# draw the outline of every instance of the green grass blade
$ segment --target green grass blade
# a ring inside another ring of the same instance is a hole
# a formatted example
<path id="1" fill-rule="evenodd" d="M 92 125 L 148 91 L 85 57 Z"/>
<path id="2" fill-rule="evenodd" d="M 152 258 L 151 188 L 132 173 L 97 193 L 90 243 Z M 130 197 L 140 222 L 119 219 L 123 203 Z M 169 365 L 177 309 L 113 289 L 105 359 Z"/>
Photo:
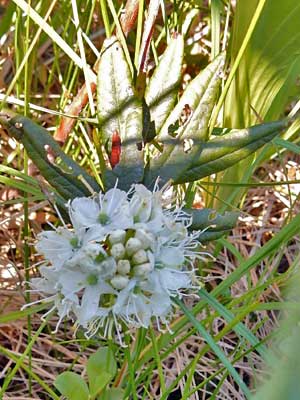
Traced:
<path id="1" fill-rule="evenodd" d="M 212 47 L 211 56 L 213 60 L 220 52 L 220 36 L 221 20 L 221 16 L 222 4 L 221 0 L 211 0 L 211 27 Z"/>
<path id="2" fill-rule="evenodd" d="M 228 276 L 229 277 L 225 280 L 212 291 L 212 295 L 216 296 L 221 294 L 241 278 L 245 274 L 254 267 L 260 262 L 267 257 L 271 255 L 277 250 L 283 246 L 289 241 L 297 234 L 299 233 L 300 219 L 300 214 L 298 214 L 290 221 L 288 225 L 284 226 L 280 232 L 270 240 L 262 247 L 251 257 L 247 260 Z"/>
<path id="3" fill-rule="evenodd" d="M 251 21 L 248 29 L 246 34 L 235 60 L 225 84 L 213 115 L 212 121 L 210 126 L 213 127 L 216 125 L 217 118 L 226 97 L 228 91 L 236 73 L 244 53 L 250 40 L 259 19 L 265 4 L 267 0 L 260 0 L 255 10 L 255 12 Z"/>
<path id="4" fill-rule="evenodd" d="M 0 34 L 0 38 L 6 33 L 8 32 L 11 24 L 12 24 L 12 20 L 15 10 L 16 5 L 12 2 L 9 2 L 6 7 L 5 14 L 1 17 Z"/>
<path id="5" fill-rule="evenodd" d="M 298 154 L 300 154 L 300 146 L 297 145 L 287 140 L 285 140 L 281 138 L 276 138 L 273 140 L 274 144 L 275 144 L 292 152 Z"/>
<path id="6" fill-rule="evenodd" d="M 6 324 L 12 321 L 15 321 L 36 313 L 45 309 L 49 308 L 49 304 L 46 303 L 35 306 L 29 307 L 21 311 L 14 311 L 0 316 L 0 324 Z"/>
<path id="7" fill-rule="evenodd" d="M 1 183 L 10 187 L 12 187 L 24 192 L 29 193 L 33 195 L 39 196 L 43 196 L 41 191 L 34 186 L 29 185 L 25 182 L 20 181 L 10 178 L 11 177 L 0 176 L 0 183 Z"/>
<path id="8" fill-rule="evenodd" d="M 44 381 L 44 380 L 37 375 L 22 361 L 19 367 L 20 367 L 29 375 L 51 396 L 51 400 L 60 400 L 60 397 L 56 395 L 56 394 Z M 9 358 L 13 360 L 17 364 L 21 357 L 17 357 L 13 352 L 6 349 L 1 346 L 0 347 L 0 354 L 1 352 L 4 354 Z"/>
<path id="9" fill-rule="evenodd" d="M 226 321 L 230 323 L 234 320 L 235 316 L 229 309 L 225 307 L 214 297 L 210 294 L 204 289 L 199 290 L 199 296 L 207 301 L 207 303 L 217 311 Z M 260 342 L 256 337 L 242 322 L 238 322 L 233 328 L 237 333 L 249 341 L 252 346 L 256 347 L 257 350 L 266 360 L 267 356 L 267 349 Z"/>
<path id="10" fill-rule="evenodd" d="M 251 394 L 249 390 L 245 384 L 236 370 L 218 345 L 213 338 L 202 325 L 195 317 L 177 297 L 174 302 L 181 308 L 185 315 L 197 330 L 214 352 L 216 355 L 227 369 L 238 385 L 242 390 L 246 397 L 246 398 L 250 398 Z"/>
<path id="11" fill-rule="evenodd" d="M 82 69 L 83 68 L 83 64 L 82 60 L 60 35 L 54 29 L 24 0 L 13 0 L 16 5 L 27 15 L 40 27 L 41 27 L 46 34 L 63 50 L 78 67 Z M 91 78 L 94 82 L 96 79 L 96 75 L 90 70 L 89 73 Z"/>

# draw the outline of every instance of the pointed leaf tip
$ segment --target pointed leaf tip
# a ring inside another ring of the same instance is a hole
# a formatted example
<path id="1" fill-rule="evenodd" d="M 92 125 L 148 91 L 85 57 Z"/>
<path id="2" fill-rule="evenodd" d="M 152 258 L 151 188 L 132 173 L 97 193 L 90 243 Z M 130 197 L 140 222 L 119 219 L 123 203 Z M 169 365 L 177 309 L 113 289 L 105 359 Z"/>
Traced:
<path id="1" fill-rule="evenodd" d="M 228 133 L 222 136 L 213 139 L 202 145 L 202 149 L 199 157 L 194 159 L 192 166 L 181 174 L 175 182 L 178 183 L 188 182 L 197 180 L 223 170 L 239 162 L 270 141 L 290 124 L 290 120 L 282 120 L 269 123 L 256 125 L 246 129 L 233 129 Z"/>
<path id="2" fill-rule="evenodd" d="M 225 234 L 235 227 L 239 216 L 239 212 L 227 211 L 223 214 L 218 213 L 216 210 L 207 208 L 203 209 L 192 209 L 183 210 L 192 216 L 192 223 L 189 229 L 194 230 L 202 231 L 199 237 L 199 241 L 202 243 L 218 239 Z"/>

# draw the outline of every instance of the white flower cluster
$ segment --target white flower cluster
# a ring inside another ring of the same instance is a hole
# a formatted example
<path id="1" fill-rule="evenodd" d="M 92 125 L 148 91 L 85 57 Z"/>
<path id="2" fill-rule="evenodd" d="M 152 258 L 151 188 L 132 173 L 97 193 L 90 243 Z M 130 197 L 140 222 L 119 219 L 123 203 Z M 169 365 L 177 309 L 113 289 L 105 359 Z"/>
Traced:
<path id="1" fill-rule="evenodd" d="M 73 228 L 69 229 L 65 225 L 52 231 L 44 231 L 39 234 L 36 248 L 45 258 L 45 264 L 40 267 L 41 278 L 34 278 L 31 283 L 35 291 L 41 293 L 46 300 L 55 302 L 52 309 L 57 309 L 60 318 L 57 327 L 63 318 L 67 316 L 73 318 L 78 326 L 84 327 L 89 338 L 100 330 L 104 336 L 111 335 L 114 326 L 120 335 L 121 322 L 138 327 L 148 327 L 152 318 L 156 319 L 159 328 L 161 322 L 167 325 L 172 311 L 171 296 L 182 295 L 181 291 L 192 287 L 193 273 L 193 262 L 200 254 L 194 250 L 198 245 L 197 239 L 198 233 L 190 234 L 187 229 L 192 219 L 180 209 L 163 208 L 163 191 L 150 192 L 144 185 L 132 185 L 131 190 L 127 193 L 116 188 L 111 189 L 107 193 L 88 198 L 77 198 L 68 203 L 69 213 Z"/>

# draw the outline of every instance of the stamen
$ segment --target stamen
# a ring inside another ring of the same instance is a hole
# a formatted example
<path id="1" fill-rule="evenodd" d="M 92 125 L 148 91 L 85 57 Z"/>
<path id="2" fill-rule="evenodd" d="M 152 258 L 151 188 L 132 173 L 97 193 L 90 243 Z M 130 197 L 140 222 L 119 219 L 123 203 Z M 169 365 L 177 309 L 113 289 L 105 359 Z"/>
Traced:
<path id="1" fill-rule="evenodd" d="M 57 296 L 56 294 L 47 298 L 43 298 L 29 303 L 24 304 L 21 308 L 21 312 L 22 311 L 27 308 L 31 306 L 36 304 L 49 302 L 54 301 Z M 36 291 L 40 293 L 42 291 Z"/>
<path id="2" fill-rule="evenodd" d="M 53 230 L 57 231 L 58 227 L 57 229 L 50 221 L 46 221 L 47 225 L 49 225 Z"/>
<path id="3" fill-rule="evenodd" d="M 110 214 L 111 210 L 111 206 L 113 203 L 114 198 L 118 183 L 118 178 L 117 178 L 113 189 L 113 193 L 110 204 L 108 206 L 107 213 Z"/>
<path id="4" fill-rule="evenodd" d="M 125 348 L 129 347 L 123 342 L 121 335 L 119 327 L 120 327 L 120 324 L 118 324 L 116 317 L 117 316 L 113 313 L 112 313 L 114 321 L 115 327 L 116 327 L 116 331 L 119 343 L 121 346 L 121 347 Z"/>
<path id="5" fill-rule="evenodd" d="M 63 226 L 67 229 L 67 227 L 63 219 L 58 207 L 57 206 L 55 202 L 53 202 L 53 206 Z"/>
<path id="6" fill-rule="evenodd" d="M 95 191 L 92 187 L 82 175 L 79 175 L 78 177 L 78 181 L 79 179 L 89 191 L 91 194 L 92 195 L 96 194 L 95 193 Z"/>

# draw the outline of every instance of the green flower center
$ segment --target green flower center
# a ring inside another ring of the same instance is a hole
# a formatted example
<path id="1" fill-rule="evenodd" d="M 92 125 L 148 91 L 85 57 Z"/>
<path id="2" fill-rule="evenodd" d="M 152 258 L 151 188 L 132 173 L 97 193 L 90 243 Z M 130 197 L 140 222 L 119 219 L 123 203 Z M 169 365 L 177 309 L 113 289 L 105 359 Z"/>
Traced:
<path id="1" fill-rule="evenodd" d="M 98 219 L 101 225 L 106 225 L 108 224 L 110 220 L 109 216 L 105 213 L 104 214 L 103 212 L 99 214 Z"/>
<path id="2" fill-rule="evenodd" d="M 104 261 L 106 257 L 103 253 L 100 253 L 96 256 L 95 261 L 96 263 L 100 263 Z"/>
<path id="3" fill-rule="evenodd" d="M 74 248 L 78 248 L 79 246 L 79 241 L 77 237 L 73 237 L 70 241 L 71 246 Z"/>
<path id="4" fill-rule="evenodd" d="M 98 282 L 98 277 L 95 275 L 92 274 L 88 276 L 87 279 L 87 283 L 92 286 L 92 285 L 96 285 Z"/>

